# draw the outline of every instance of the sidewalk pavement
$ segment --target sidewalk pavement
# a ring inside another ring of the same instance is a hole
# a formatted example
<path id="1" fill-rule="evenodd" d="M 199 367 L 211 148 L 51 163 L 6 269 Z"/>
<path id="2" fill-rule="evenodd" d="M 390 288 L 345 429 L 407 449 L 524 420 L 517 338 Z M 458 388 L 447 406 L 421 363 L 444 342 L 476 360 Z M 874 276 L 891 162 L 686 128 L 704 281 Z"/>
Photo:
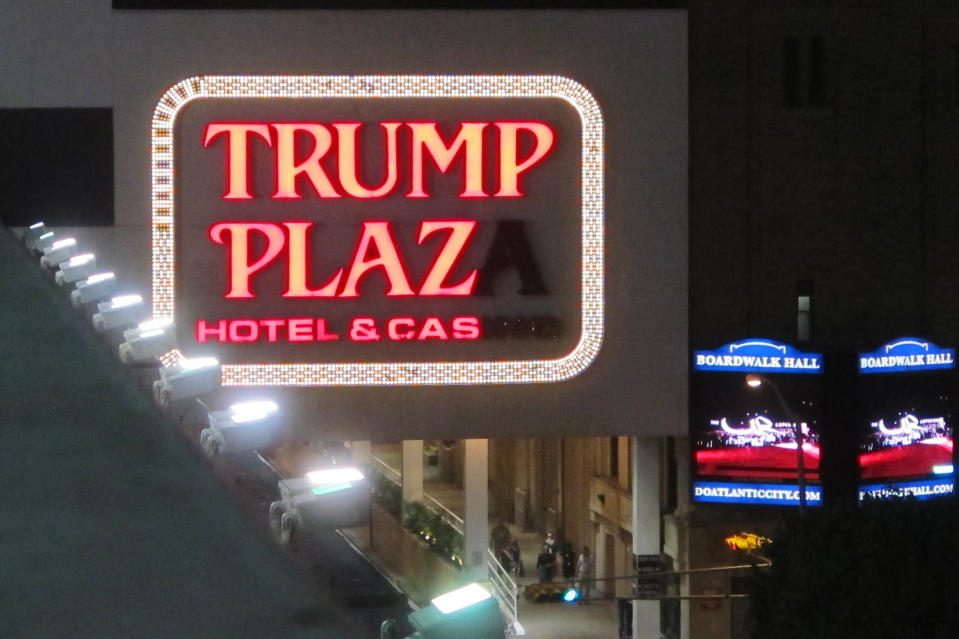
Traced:
<path id="1" fill-rule="evenodd" d="M 593 589 L 593 599 L 583 605 L 561 603 L 528 603 L 523 596 L 523 587 L 537 582 L 536 561 L 543 539 L 538 533 L 521 531 L 512 525 L 507 525 L 519 543 L 525 570 L 525 577 L 517 578 L 518 590 L 518 618 L 530 639 L 618 639 L 619 634 L 617 601 L 601 598 Z"/>

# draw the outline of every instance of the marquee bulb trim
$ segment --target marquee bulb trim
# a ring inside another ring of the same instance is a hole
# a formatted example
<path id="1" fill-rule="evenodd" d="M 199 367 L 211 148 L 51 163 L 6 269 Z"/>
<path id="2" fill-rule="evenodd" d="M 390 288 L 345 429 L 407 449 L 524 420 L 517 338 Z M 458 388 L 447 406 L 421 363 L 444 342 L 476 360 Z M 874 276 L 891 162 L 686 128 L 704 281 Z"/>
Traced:
<path id="1" fill-rule="evenodd" d="M 570 353 L 555 359 L 502 361 L 227 364 L 221 365 L 221 383 L 225 386 L 349 386 L 456 385 L 555 382 L 571 378 L 589 367 L 599 352 L 604 330 L 604 123 L 598 103 L 587 89 L 572 79 L 553 75 L 425 75 L 313 76 L 281 75 L 259 76 L 235 75 L 204 75 L 186 79 L 173 86 L 158 100 L 152 120 L 151 155 L 152 179 L 152 265 L 153 317 L 175 319 L 175 205 L 174 126 L 178 112 L 193 100 L 225 98 L 316 99 L 328 98 L 387 99 L 422 98 L 496 99 L 557 98 L 566 101 L 579 113 L 582 125 L 581 168 L 581 331 L 579 341 Z"/>

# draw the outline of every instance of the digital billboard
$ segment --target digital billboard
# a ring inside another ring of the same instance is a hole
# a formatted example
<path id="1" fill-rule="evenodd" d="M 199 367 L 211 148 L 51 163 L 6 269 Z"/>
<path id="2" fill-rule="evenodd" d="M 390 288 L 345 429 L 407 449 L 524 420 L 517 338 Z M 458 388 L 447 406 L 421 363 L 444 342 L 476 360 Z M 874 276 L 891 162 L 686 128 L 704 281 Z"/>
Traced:
<path id="1" fill-rule="evenodd" d="M 567 379 L 583 371 L 597 355 L 603 332 L 603 125 L 597 102 L 580 83 L 558 76 L 202 76 L 178 82 L 157 104 L 153 126 L 153 316 L 174 318 L 181 352 L 216 356 L 220 360 L 223 385 L 317 386 L 547 382 Z"/>
<path id="2" fill-rule="evenodd" d="M 861 417 L 858 460 L 860 483 L 859 492 L 860 500 L 868 498 L 910 497 L 926 499 L 953 494 L 955 489 L 954 456 L 954 349 L 942 349 L 924 338 L 906 337 L 890 342 L 874 352 L 859 356 L 860 386 L 859 403 Z"/>
<path id="3" fill-rule="evenodd" d="M 751 339 L 730 344 L 713 351 L 696 351 L 694 355 L 691 389 L 691 436 L 694 458 L 693 501 L 775 505 L 799 505 L 800 451 L 807 505 L 820 505 L 822 498 L 820 475 L 820 420 L 821 387 L 818 375 L 822 368 L 822 355 L 815 353 L 803 353 L 788 345 L 763 339 Z"/>

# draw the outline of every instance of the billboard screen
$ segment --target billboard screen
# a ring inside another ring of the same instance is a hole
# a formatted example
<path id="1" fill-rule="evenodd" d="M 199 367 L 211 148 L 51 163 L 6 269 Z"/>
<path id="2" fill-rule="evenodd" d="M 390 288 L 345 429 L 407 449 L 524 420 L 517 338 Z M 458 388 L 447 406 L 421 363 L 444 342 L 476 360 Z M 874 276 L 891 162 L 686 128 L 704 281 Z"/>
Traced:
<path id="1" fill-rule="evenodd" d="M 802 372 L 820 372 L 821 355 L 800 353 L 768 340 L 749 340 L 750 346 L 696 352 L 691 385 L 691 439 L 694 457 L 693 497 L 694 501 L 780 505 L 799 505 L 800 441 L 807 504 L 821 504 L 819 423 L 822 388 L 817 374 L 801 374 L 788 362 L 805 360 L 808 364 Z M 748 354 L 756 344 L 779 355 Z M 792 368 L 779 372 L 769 371 L 788 365 Z M 728 351 L 739 355 L 722 355 Z"/>
<path id="2" fill-rule="evenodd" d="M 878 352 L 860 355 L 860 426 L 859 453 L 860 499 L 898 497 L 931 498 L 954 494 L 954 364 L 953 351 L 939 348 L 925 340 L 914 338 L 903 338 L 882 347 Z"/>

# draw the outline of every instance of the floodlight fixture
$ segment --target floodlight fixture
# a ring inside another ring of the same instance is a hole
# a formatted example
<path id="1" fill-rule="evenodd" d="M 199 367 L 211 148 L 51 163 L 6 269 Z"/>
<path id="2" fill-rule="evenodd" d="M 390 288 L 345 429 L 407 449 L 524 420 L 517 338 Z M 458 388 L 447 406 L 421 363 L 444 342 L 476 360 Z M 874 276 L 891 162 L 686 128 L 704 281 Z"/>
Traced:
<path id="1" fill-rule="evenodd" d="M 448 615 L 474 605 L 491 597 L 491 593 L 477 583 L 472 583 L 468 585 L 435 598 L 430 602 L 441 612 Z"/>
<path id="2" fill-rule="evenodd" d="M 93 253 L 83 253 L 85 254 L 76 255 L 63 262 L 60 263 L 58 269 L 55 274 L 55 281 L 57 285 L 62 286 L 68 284 L 73 284 L 89 277 L 95 273 L 97 267 L 96 258 Z"/>
<path id="3" fill-rule="evenodd" d="M 208 413 L 209 428 L 203 429 L 200 434 L 200 444 L 205 453 L 211 457 L 216 457 L 224 453 L 237 453 L 271 447 L 279 443 L 282 423 L 277 419 L 279 408 L 276 403 L 268 400 L 256 400 L 232 404 L 228 410 Z"/>
<path id="4" fill-rule="evenodd" d="M 371 492 L 369 484 L 359 470 L 354 468 L 335 468 L 310 472 L 303 477 L 283 479 L 278 482 L 280 499 L 270 505 L 270 522 L 281 543 L 288 543 L 293 532 L 299 530 L 330 530 L 365 525 L 369 520 Z"/>
<path id="5" fill-rule="evenodd" d="M 119 356 L 122 362 L 127 364 L 140 363 L 152 363 L 175 346 L 175 333 L 172 320 L 166 319 L 144 321 L 135 328 L 125 330 L 123 334 L 125 340 L 119 346 Z"/>
<path id="6" fill-rule="evenodd" d="M 355 468 L 334 468 L 329 469 L 314 471 L 306 473 L 306 478 L 313 484 L 318 486 L 321 485 L 338 484 L 346 482 L 362 481 L 364 477 L 363 473 Z"/>
<path id="7" fill-rule="evenodd" d="M 27 242 L 26 247 L 39 254 L 43 252 L 43 250 L 52 245 L 55 240 L 55 234 L 51 231 L 45 231 L 39 235 L 34 239 Z"/>
<path id="8" fill-rule="evenodd" d="M 46 232 L 46 228 L 44 222 L 40 221 L 28 226 L 22 238 L 24 243 L 30 245 L 31 242 L 35 241 L 38 237 Z"/>
<path id="9" fill-rule="evenodd" d="M 213 357 L 200 357 L 196 358 L 182 358 L 176 366 L 178 368 L 183 372 L 190 372 L 202 369 L 218 366 L 218 360 Z"/>
<path id="10" fill-rule="evenodd" d="M 74 307 L 78 307 L 82 305 L 99 301 L 114 293 L 117 285 L 116 281 L 115 274 L 111 272 L 97 273 L 81 281 L 77 282 L 76 287 L 71 293 L 71 302 Z"/>
<path id="11" fill-rule="evenodd" d="M 143 298 L 139 295 L 133 294 L 114 297 L 109 301 L 98 303 L 98 312 L 91 317 L 95 329 L 101 332 L 129 326 L 144 314 Z"/>
<path id="12" fill-rule="evenodd" d="M 125 330 L 123 334 L 125 340 L 129 340 L 138 337 L 145 337 L 149 333 L 154 333 L 158 330 L 162 332 L 173 328 L 173 320 L 169 318 L 159 318 L 146 320 L 138 324 L 136 327 Z"/>
<path id="13" fill-rule="evenodd" d="M 414 631 L 413 636 L 425 639 L 446 639 L 450 637 L 469 639 L 505 639 L 506 622 L 498 602 L 487 589 L 474 582 L 464 587 L 433 599 L 430 605 L 408 615 L 409 624 Z"/>
<path id="14" fill-rule="evenodd" d="M 230 417 L 233 422 L 238 423 L 242 423 L 262 419 L 278 411 L 278 407 L 275 402 L 263 400 L 264 401 L 254 401 L 235 403 L 230 406 Z"/>
<path id="15" fill-rule="evenodd" d="M 220 384 L 220 365 L 217 359 L 212 357 L 199 357 L 197 358 L 180 358 L 176 363 L 169 366 L 163 366 L 159 368 L 160 379 L 154 382 L 153 387 L 154 398 L 162 406 L 168 406 L 176 401 L 194 397 L 216 390 Z"/>
<path id="16" fill-rule="evenodd" d="M 63 262 L 76 255 L 78 251 L 78 246 L 75 238 L 70 237 L 62 239 L 56 240 L 42 251 L 42 255 L 40 261 L 41 266 L 45 268 L 51 268 Z"/>

